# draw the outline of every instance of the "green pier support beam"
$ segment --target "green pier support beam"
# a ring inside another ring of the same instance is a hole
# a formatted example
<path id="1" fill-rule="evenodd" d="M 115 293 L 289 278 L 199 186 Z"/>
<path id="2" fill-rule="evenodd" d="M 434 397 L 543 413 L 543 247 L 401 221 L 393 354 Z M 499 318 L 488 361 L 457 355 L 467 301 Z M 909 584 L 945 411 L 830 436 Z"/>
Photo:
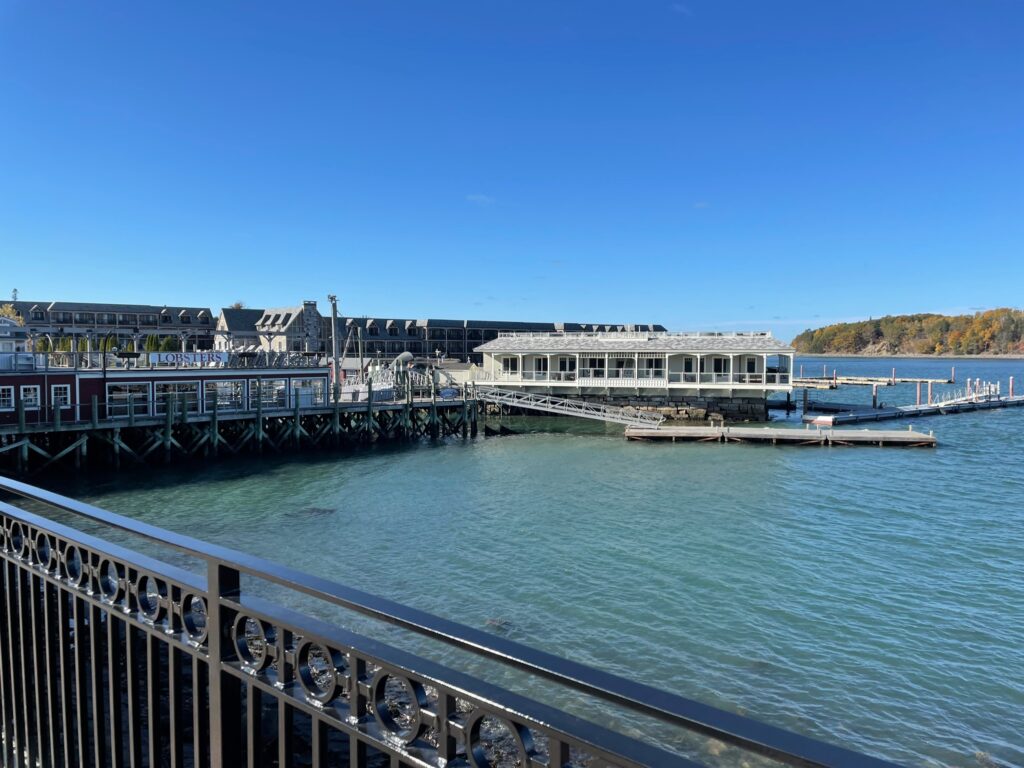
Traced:
<path id="1" fill-rule="evenodd" d="M 261 381 L 257 379 L 257 402 L 255 430 L 257 441 L 257 450 L 262 455 L 264 439 L 262 407 L 262 391 Z"/>
<path id="2" fill-rule="evenodd" d="M 437 439 L 440 434 L 440 427 L 436 396 L 436 383 L 432 378 L 431 385 L 430 425 L 431 437 Z"/>
<path id="3" fill-rule="evenodd" d="M 176 397 L 174 393 L 170 393 L 167 400 L 165 401 L 166 409 L 163 442 L 165 463 L 170 463 L 171 459 L 172 435 Z"/>
<path id="4" fill-rule="evenodd" d="M 219 443 L 218 402 L 217 391 L 215 387 L 212 391 L 212 408 L 208 434 L 209 435 L 208 442 L 209 449 L 214 457 L 218 456 Z"/>
<path id="5" fill-rule="evenodd" d="M 91 399 L 91 418 L 90 418 L 92 429 L 94 430 L 98 429 L 98 395 L 93 395 Z"/>
<path id="6" fill-rule="evenodd" d="M 373 390 L 372 381 L 367 380 L 367 409 L 363 429 L 364 439 L 370 439 L 374 425 L 373 410 Z"/>
<path id="7" fill-rule="evenodd" d="M 26 414 L 23 400 L 19 399 L 17 406 L 17 417 L 19 433 L 18 438 L 23 443 L 18 447 L 17 460 L 17 466 L 16 470 L 19 475 L 27 471 L 27 465 L 29 456 L 27 428 L 26 425 Z"/>

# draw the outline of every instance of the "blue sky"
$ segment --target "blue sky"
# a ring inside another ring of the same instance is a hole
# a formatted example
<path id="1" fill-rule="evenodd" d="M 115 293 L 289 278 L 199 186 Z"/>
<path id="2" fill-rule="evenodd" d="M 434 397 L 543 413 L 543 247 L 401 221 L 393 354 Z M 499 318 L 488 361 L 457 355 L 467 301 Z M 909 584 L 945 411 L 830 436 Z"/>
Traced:
<path id="1" fill-rule="evenodd" d="M 238 3 L 68 3 L 0 0 L 0 298 L 18 287 L 21 298 L 192 304 L 274 306 L 338 293 L 345 314 L 662 323 L 674 328 L 770 328 L 788 338 L 809 325 L 893 313 L 1019 306 L 1024 279 L 1024 4 L 1015 0 L 861 2 L 581 1 Z"/>

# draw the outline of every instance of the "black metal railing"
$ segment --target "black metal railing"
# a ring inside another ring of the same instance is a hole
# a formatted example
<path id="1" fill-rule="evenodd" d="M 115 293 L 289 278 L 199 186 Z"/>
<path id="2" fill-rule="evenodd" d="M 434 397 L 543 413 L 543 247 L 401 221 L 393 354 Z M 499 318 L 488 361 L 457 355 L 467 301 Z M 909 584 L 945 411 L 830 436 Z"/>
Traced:
<path id="1" fill-rule="evenodd" d="M 306 766 L 498 766 L 692 766 L 696 762 L 664 746 L 660 726 L 678 726 L 758 756 L 803 766 L 885 766 L 889 763 L 767 725 L 249 555 L 155 527 L 0 476 L 0 495 L 21 497 L 18 505 L 0 500 L 0 730 L 3 766 Z M 296 610 L 293 606 L 308 598 L 393 625 L 604 702 L 607 711 L 647 715 L 660 725 L 641 735 L 626 735 L 585 719 Z M 117 535 L 201 565 L 201 575 L 110 541 Z M 287 591 L 291 598 L 273 601 L 248 588 L 251 579 Z M 103 538 L 77 530 L 83 525 L 108 532 Z"/>

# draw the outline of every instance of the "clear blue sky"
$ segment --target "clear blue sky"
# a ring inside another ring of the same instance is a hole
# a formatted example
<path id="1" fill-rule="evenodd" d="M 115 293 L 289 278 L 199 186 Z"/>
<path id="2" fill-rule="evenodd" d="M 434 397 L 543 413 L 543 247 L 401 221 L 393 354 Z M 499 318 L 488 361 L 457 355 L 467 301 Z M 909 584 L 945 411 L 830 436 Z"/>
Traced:
<path id="1" fill-rule="evenodd" d="M 337 292 L 347 314 L 660 323 L 676 328 L 771 328 L 786 338 L 812 324 L 893 313 L 1019 306 L 1024 286 L 1024 4 L 1018 0 L 791 2 L 696 0 L 397 2 L 52 2 L 0 0 L 0 298 L 16 287 L 22 298 L 223 305 L 239 299 L 253 306 L 284 305 Z"/>

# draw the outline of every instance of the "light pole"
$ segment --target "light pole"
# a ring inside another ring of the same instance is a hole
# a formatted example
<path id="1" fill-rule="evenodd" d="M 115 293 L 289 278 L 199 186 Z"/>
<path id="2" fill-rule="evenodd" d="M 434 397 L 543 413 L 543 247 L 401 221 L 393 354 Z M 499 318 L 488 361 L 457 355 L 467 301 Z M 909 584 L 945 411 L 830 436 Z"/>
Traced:
<path id="1" fill-rule="evenodd" d="M 338 403 L 340 396 L 340 368 L 338 356 L 337 333 L 337 295 L 331 294 L 327 297 L 331 304 L 331 316 L 332 320 L 331 331 L 332 357 L 332 374 L 333 386 L 332 391 L 334 403 Z"/>

